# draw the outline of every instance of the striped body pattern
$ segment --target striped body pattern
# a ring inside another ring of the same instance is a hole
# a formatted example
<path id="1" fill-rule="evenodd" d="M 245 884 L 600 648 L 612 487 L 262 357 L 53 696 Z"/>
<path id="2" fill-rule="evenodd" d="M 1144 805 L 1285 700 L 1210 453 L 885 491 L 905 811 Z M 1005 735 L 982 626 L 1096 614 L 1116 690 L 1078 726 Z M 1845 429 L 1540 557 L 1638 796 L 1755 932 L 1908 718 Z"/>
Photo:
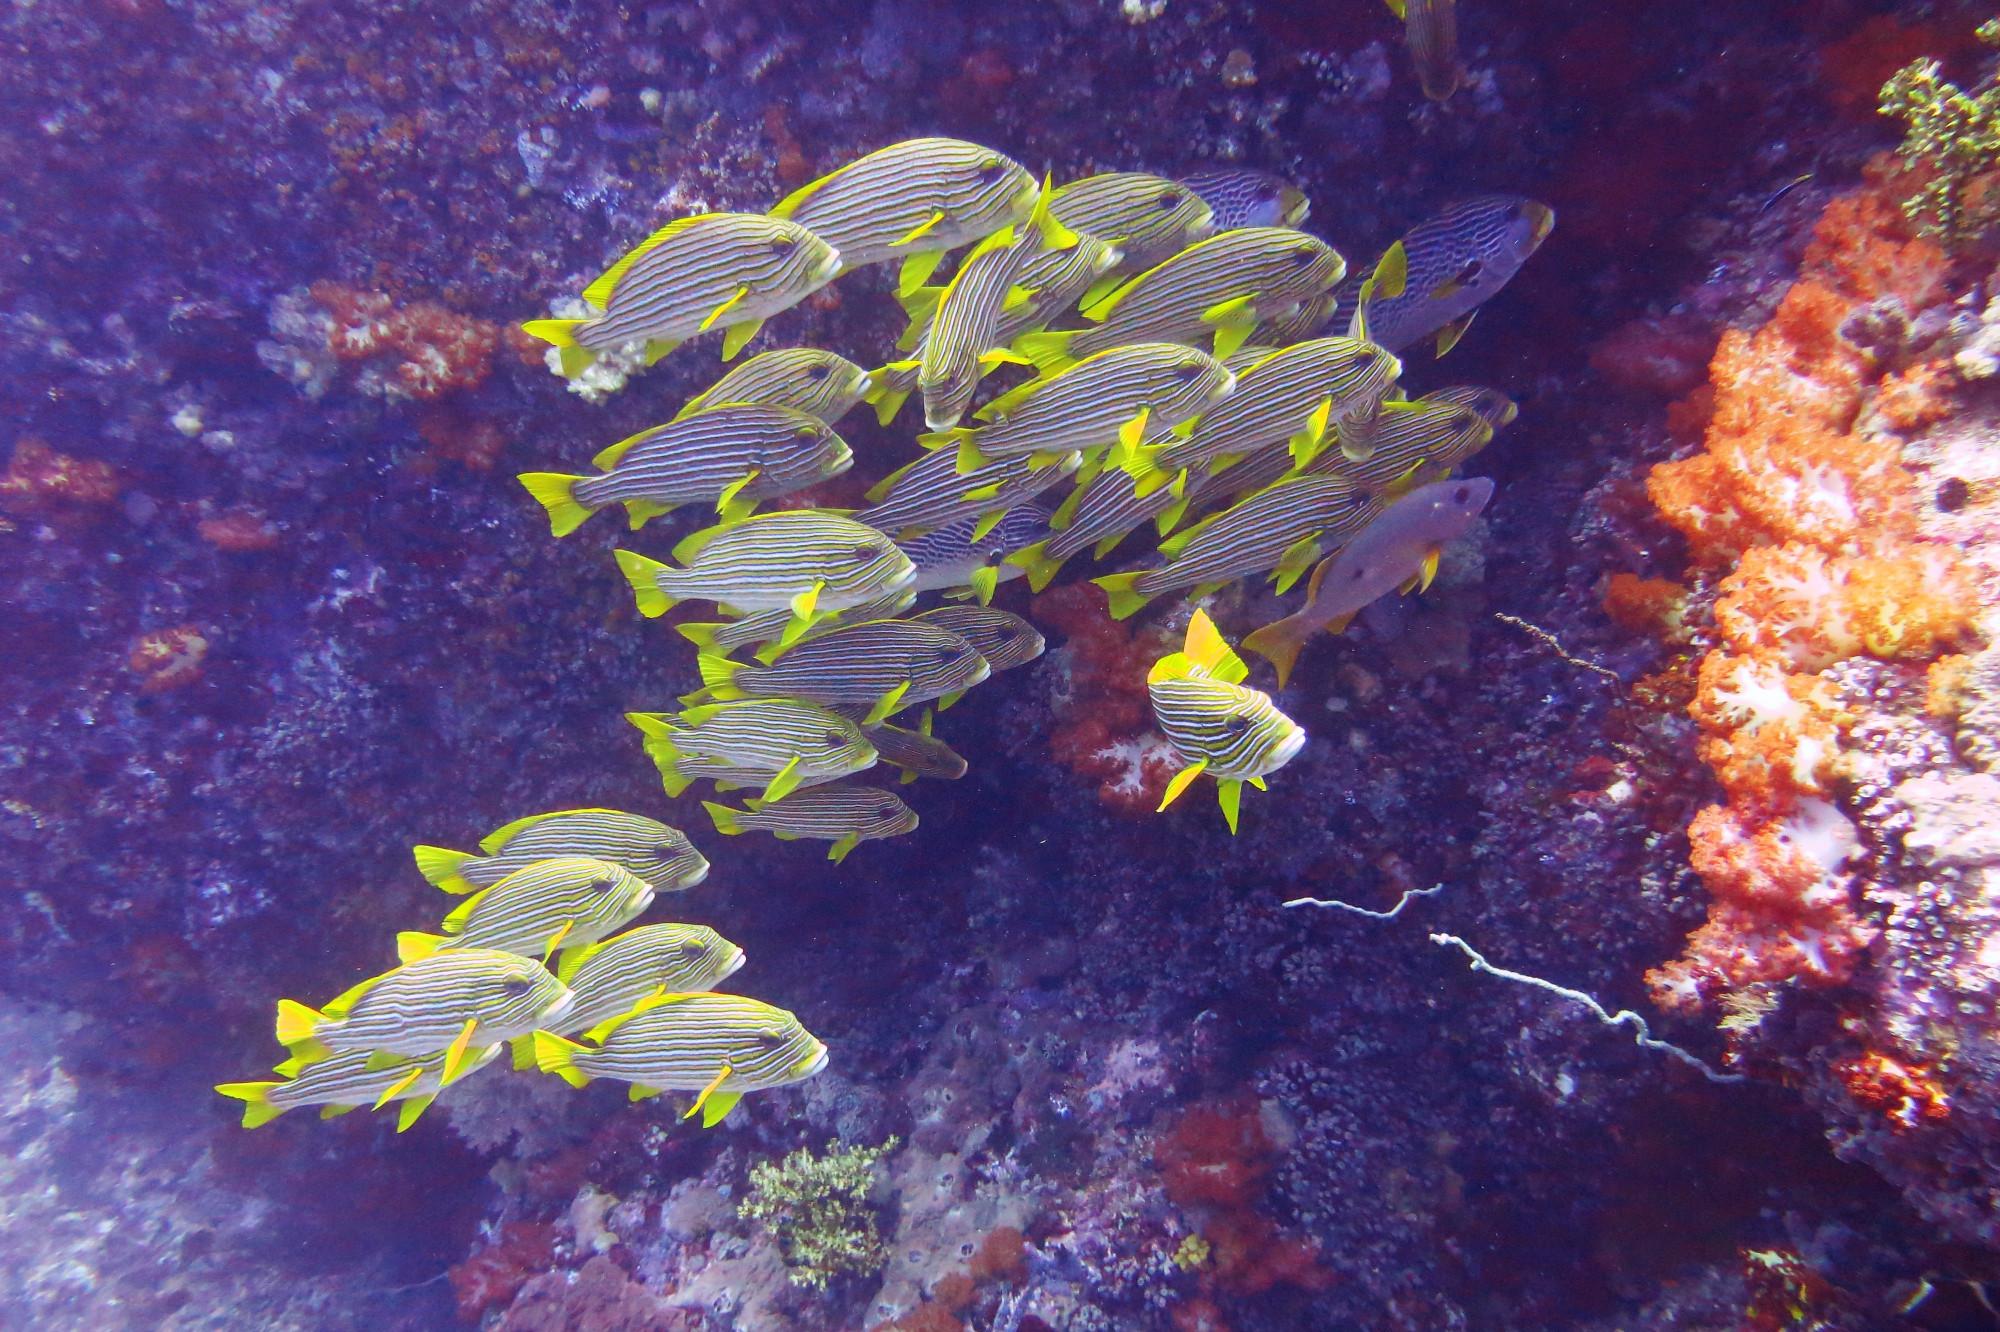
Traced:
<path id="1" fill-rule="evenodd" d="M 788 219 L 810 229 L 840 253 L 842 271 L 922 252 L 941 252 L 979 239 L 1027 217 L 1040 191 L 1037 182 L 1020 164 L 993 150 L 957 139 L 920 138 L 889 145 L 798 189 L 771 210 L 771 217 Z"/>
<path id="2" fill-rule="evenodd" d="M 218 1092 L 245 1100 L 244 1127 L 254 1127 L 293 1109 L 321 1105 L 321 1118 L 330 1118 L 354 1109 L 397 1101 L 429 1101 L 442 1088 L 446 1053 L 410 1060 L 389 1060 L 370 1051 L 359 1050 L 338 1054 L 304 1068 L 294 1077 L 284 1080 L 221 1085 Z M 504 1047 L 497 1043 L 469 1051 L 455 1072 L 455 1081 L 489 1064 Z"/>
<path id="3" fill-rule="evenodd" d="M 650 993 L 706 992 L 739 969 L 745 960 L 742 949 L 705 926 L 664 923 L 629 930 L 585 948 L 567 951 L 562 958 L 557 977 L 570 987 L 575 1001 L 559 1022 L 543 1023 L 544 1028 L 566 1036 L 579 1033 L 626 1012 Z"/>
<path id="4" fill-rule="evenodd" d="M 418 867 L 433 884 L 450 892 L 466 892 L 495 885 L 510 874 L 543 860 L 566 856 L 590 857 L 621 866 L 660 891 L 683 891 L 706 879 L 710 866 L 680 830 L 651 818 L 608 809 L 580 809 L 535 815 L 503 826 L 480 841 L 483 856 L 431 847 L 416 847 Z"/>
<path id="5" fill-rule="evenodd" d="M 1217 224 L 1209 204 L 1200 193 L 1181 183 L 1144 172 L 1112 172 L 1084 178 L 1053 191 L 1050 213 L 1067 228 L 1106 240 L 1122 252 L 1119 267 L 1135 271 L 1150 267 L 1213 234 Z"/>
<path id="6" fill-rule="evenodd" d="M 1040 248 L 1038 234 L 1004 246 L 992 243 L 998 239 L 1012 240 L 1012 228 L 990 238 L 966 258 L 940 295 L 933 319 L 924 334 L 916 382 L 924 400 L 925 420 L 932 430 L 947 429 L 956 424 L 969 405 L 984 369 L 979 356 L 991 346 L 1001 307 L 1008 298 L 1012 273 L 1026 250 Z"/>
<path id="7" fill-rule="evenodd" d="M 645 501 L 644 510 L 634 507 L 634 526 L 686 503 L 715 500 L 726 490 L 747 501 L 779 497 L 847 471 L 853 458 L 845 441 L 818 416 L 786 407 L 749 403 L 729 403 L 650 428 L 599 455 L 598 464 L 607 468 L 605 475 L 579 481 L 571 488 L 575 501 L 593 510 L 611 503 Z"/>
<path id="8" fill-rule="evenodd" d="M 1390 7 L 1405 19 L 1406 41 L 1425 96 L 1434 102 L 1445 102 L 1457 89 L 1461 82 L 1455 9 L 1455 0 L 1390 0 Z"/>
<path id="9" fill-rule="evenodd" d="M 1309 200 L 1297 186 L 1272 173 L 1246 168 L 1208 170 L 1185 177 L 1179 183 L 1205 201 L 1212 211 L 1214 230 L 1219 233 L 1250 227 L 1299 228 L 1310 214 Z"/>
<path id="10" fill-rule="evenodd" d="M 740 785 L 764 785 L 773 800 L 782 795 L 777 778 L 786 777 L 785 789 L 831 781 L 872 766 L 878 757 L 854 722 L 815 704 L 787 699 L 760 699 L 701 705 L 676 714 L 627 713 L 627 718 L 647 736 L 646 749 L 661 771 L 670 795 L 679 795 L 692 780 L 704 778 Z"/>
<path id="11" fill-rule="evenodd" d="M 1179 342 L 1195 346 L 1213 337 L 1219 355 L 1235 349 L 1262 319 L 1278 317 L 1335 286 L 1345 273 L 1345 260 L 1323 242 L 1305 233 L 1283 228 L 1256 227 L 1221 233 L 1190 247 L 1137 277 L 1082 312 L 1097 325 L 1074 333 L 1026 335 L 1015 347 L 1039 365 L 1053 365 L 1137 341 Z"/>
<path id="12" fill-rule="evenodd" d="M 1493 436 L 1494 425 L 1471 406 L 1454 401 L 1422 401 L 1384 404 L 1376 414 L 1342 423 L 1339 432 L 1341 448 L 1325 450 L 1311 465 L 1308 471 L 1344 475 L 1366 489 L 1377 490 L 1405 479 L 1417 468 L 1450 470 L 1485 446 Z"/>
<path id="13" fill-rule="evenodd" d="M 1170 474 L 1201 468 L 1213 471 L 1226 458 L 1251 454 L 1295 440 L 1290 456 L 1302 466 L 1316 456 L 1333 426 L 1353 413 L 1373 408 L 1400 375 L 1400 361 L 1382 349 L 1355 339 L 1326 337 L 1276 351 L 1239 373 L 1235 392 L 1202 417 L 1187 440 L 1163 447 L 1152 466 Z"/>
<path id="14" fill-rule="evenodd" d="M 993 400 L 976 413 L 987 425 L 934 440 L 941 446 L 951 442 L 959 445 L 959 466 L 964 469 L 968 461 L 1026 457 L 1063 451 L 1104 449 L 1121 442 L 1134 447 L 1144 439 L 1161 436 L 1226 399 L 1235 388 L 1235 377 L 1215 359 L 1193 348 L 1166 342 L 1147 342 L 1108 349 Z"/>
<path id="15" fill-rule="evenodd" d="M 835 783 L 796 791 L 775 802 L 751 802 L 748 809 L 736 810 L 717 804 L 707 804 L 718 831 L 730 836 L 748 831 L 766 831 L 783 840 L 803 838 L 829 841 L 836 844 L 829 857 L 837 862 L 861 841 L 897 836 L 913 831 L 918 825 L 918 815 L 891 792 L 869 787 Z"/>
<path id="16" fill-rule="evenodd" d="M 1028 621 L 1011 612 L 987 606 L 947 605 L 925 611 L 911 618 L 915 621 L 937 626 L 963 637 L 987 662 L 991 670 L 996 672 L 1020 666 L 1041 656 L 1046 646 L 1044 638 Z"/>
<path id="17" fill-rule="evenodd" d="M 1253 341 L 1279 347 L 1306 340 L 1326 331 L 1343 332 L 1348 325 L 1334 322 L 1344 286 L 1301 302 L 1292 311 L 1261 321 L 1251 335 Z"/>
<path id="18" fill-rule="evenodd" d="M 868 494 L 874 505 L 855 514 L 854 519 L 904 540 L 967 518 L 998 518 L 1073 474 L 1083 461 L 1076 451 L 1061 453 L 1039 465 L 1028 457 L 1009 457 L 975 467 L 972 471 L 960 474 L 957 454 L 941 449 L 892 474 Z"/>
<path id="19" fill-rule="evenodd" d="M 1048 520 L 1040 510 L 1027 505 L 1007 511 L 989 530 L 975 538 L 975 529 L 982 524 L 980 517 L 968 517 L 898 544 L 918 570 L 912 589 L 919 591 L 974 586 L 976 572 L 989 569 L 995 582 L 1021 576 L 1019 568 L 1003 563 L 1006 556 L 1049 535 Z"/>
<path id="20" fill-rule="evenodd" d="M 1045 540 L 1016 553 L 1011 559 L 1025 569 L 1032 589 L 1042 591 L 1067 560 L 1083 550 L 1095 546 L 1098 557 L 1107 553 L 1140 523 L 1160 517 L 1183 502 L 1170 488 L 1156 487 L 1142 495 L 1137 492 L 1135 482 L 1121 470 L 1102 471 L 1086 485 L 1076 489 L 1054 520 L 1062 525 Z"/>
<path id="21" fill-rule="evenodd" d="M 1158 727 L 1180 754 L 1191 761 L 1206 760 L 1208 774 L 1219 779 L 1247 780 L 1264 776 L 1288 763 L 1303 745 L 1307 734 L 1262 692 L 1209 677 L 1192 675 L 1149 680 L 1148 693 Z"/>
<path id="22" fill-rule="evenodd" d="M 859 522 L 820 510 L 793 510 L 761 515 L 705 529 L 683 541 L 674 553 L 686 563 L 678 570 L 627 552 L 618 553 L 644 613 L 656 616 L 681 599 L 709 600 L 740 612 L 795 606 L 795 599 L 811 593 L 815 611 L 837 610 L 890 595 L 910 586 L 916 569 L 883 533 Z"/>
<path id="23" fill-rule="evenodd" d="M 703 653 L 730 655 L 740 648 L 755 644 L 777 644 L 793 617 L 788 606 L 746 615 L 734 621 L 707 624 L 685 623 L 676 626 L 676 630 L 696 644 Z M 916 589 L 907 585 L 892 594 L 834 612 L 817 621 L 799 641 L 843 626 L 897 616 L 915 603 Z M 773 646 L 768 653 L 759 652 L 760 660 L 773 660 L 781 649 Z"/>
<path id="24" fill-rule="evenodd" d="M 688 402 L 677 415 L 676 420 L 726 403 L 750 403 L 791 408 L 832 424 L 863 400 L 871 389 L 870 377 L 862 368 L 834 353 L 812 348 L 785 348 L 758 354 L 734 368 L 703 393 Z"/>
<path id="25" fill-rule="evenodd" d="M 577 346 L 608 351 L 633 342 L 677 343 L 711 327 L 756 323 L 799 302 L 837 275 L 841 257 L 825 238 L 797 223 L 756 214 L 711 213 L 671 223 L 630 253 L 583 295 L 605 313 L 573 329 Z"/>
<path id="26" fill-rule="evenodd" d="M 707 695 L 724 700 L 757 697 L 800 700 L 828 706 L 874 706 L 893 696 L 892 711 L 970 688 L 988 677 L 990 667 L 965 639 L 939 626 L 914 620 L 882 620 L 849 626 L 796 643 L 767 666 L 742 666 L 720 657 L 704 656 L 700 662 Z"/>
<path id="27" fill-rule="evenodd" d="M 953 781 L 963 776 L 968 769 L 966 761 L 946 744 L 929 733 L 927 717 L 924 729 L 912 730 L 883 723 L 871 726 L 862 726 L 863 733 L 877 750 L 882 763 L 902 769 L 905 783 L 921 776 Z"/>
<path id="28" fill-rule="evenodd" d="M 603 1032 L 599 1048 L 573 1049 L 564 1064 L 585 1079 L 604 1077 L 628 1082 L 645 1091 L 699 1091 L 715 1083 L 717 1092 L 738 1093 L 784 1086 L 814 1075 L 824 1067 L 827 1048 L 804 1028 L 792 1013 L 752 999 L 728 994 L 666 995 L 640 1005 L 638 1011 Z M 545 1071 L 554 1072 L 552 1059 L 542 1065 Z"/>
<path id="29" fill-rule="evenodd" d="M 572 1004 L 572 993 L 536 961 L 507 950 L 472 946 L 415 960 L 353 988 L 304 1021 L 304 1030 L 289 1026 L 286 1006 L 280 1005 L 279 1039 L 293 1048 L 303 1066 L 317 1061 L 312 1055 L 364 1050 L 423 1057 L 445 1051 L 473 1023 L 469 1047 L 484 1047 L 522 1035 L 562 1015 Z"/>
<path id="30" fill-rule="evenodd" d="M 1454 204 L 1410 230 L 1400 240 L 1407 272 L 1400 295 L 1372 294 L 1365 317 L 1368 337 L 1397 353 L 1442 329 L 1454 328 L 1506 285 L 1548 236 L 1554 224 L 1554 211 L 1535 200 L 1516 196 L 1481 196 Z M 1333 326 L 1345 331 L 1359 298 L 1360 282 L 1344 284 Z"/>
<path id="31" fill-rule="evenodd" d="M 1367 522 L 1376 507 L 1353 482 L 1341 476 L 1305 476 L 1277 483 L 1228 510 L 1190 528 L 1160 546 L 1172 562 L 1160 569 L 1107 576 L 1094 580 L 1110 594 L 1113 618 L 1125 618 L 1150 598 L 1181 588 L 1217 586 L 1244 575 L 1274 570 L 1280 573 L 1279 590 L 1284 591 L 1328 548 L 1336 546 Z"/>
<path id="32" fill-rule="evenodd" d="M 531 957 L 545 957 L 556 947 L 591 943 L 620 928 L 648 908 L 656 894 L 652 885 L 618 864 L 585 856 L 563 856 L 534 862 L 469 897 L 443 923 L 445 938 L 403 935 L 408 940 L 430 939 L 438 951 L 472 948 L 495 949 Z"/>

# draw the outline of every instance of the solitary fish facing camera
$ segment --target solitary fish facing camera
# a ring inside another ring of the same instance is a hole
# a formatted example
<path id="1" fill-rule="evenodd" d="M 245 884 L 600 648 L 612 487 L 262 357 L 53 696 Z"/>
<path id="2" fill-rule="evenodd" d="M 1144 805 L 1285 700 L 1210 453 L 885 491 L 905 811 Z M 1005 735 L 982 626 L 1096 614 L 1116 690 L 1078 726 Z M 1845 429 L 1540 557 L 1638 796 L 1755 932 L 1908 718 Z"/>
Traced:
<path id="1" fill-rule="evenodd" d="M 723 360 L 733 359 L 768 317 L 791 307 L 827 283 L 840 271 L 841 256 L 826 240 L 800 224 L 758 214 L 709 213 L 669 223 L 624 256 L 583 292 L 583 299 L 604 312 L 588 319 L 544 319 L 522 324 L 523 331 L 557 347 L 563 374 L 575 379 L 602 353 L 643 342 L 648 365 L 670 352 L 684 340 L 719 326 L 725 330 Z"/>
<path id="2" fill-rule="evenodd" d="M 1242 786 L 1246 783 L 1265 789 L 1264 777 L 1288 763 L 1302 748 L 1307 734 L 1264 693 L 1240 685 L 1248 668 L 1225 643 L 1204 611 L 1196 610 L 1187 632 L 1184 649 L 1161 659 L 1148 672 L 1148 693 L 1156 722 L 1174 749 L 1189 764 L 1170 780 L 1159 808 L 1163 812 L 1203 772 L 1218 782 L 1218 801 L 1233 836 L 1237 830 Z"/>

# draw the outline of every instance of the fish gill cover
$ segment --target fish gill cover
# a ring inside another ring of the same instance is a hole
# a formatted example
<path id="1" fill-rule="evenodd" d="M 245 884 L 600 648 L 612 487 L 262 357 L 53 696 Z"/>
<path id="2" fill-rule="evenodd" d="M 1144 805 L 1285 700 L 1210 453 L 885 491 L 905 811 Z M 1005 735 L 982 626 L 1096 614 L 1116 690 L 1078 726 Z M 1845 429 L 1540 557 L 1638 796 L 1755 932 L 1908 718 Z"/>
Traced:
<path id="1" fill-rule="evenodd" d="M 44 0 L 7 18 L 3 354 L 15 437 L 0 493 L 9 696 L 0 821 L 21 879 L 5 901 L 10 1143 L 0 1310 L 33 1326 L 364 1327 L 694 1327 L 1947 1326 L 1978 1315 L 1986 1274 L 1986 630 L 1985 99 L 1979 42 L 1925 12 L 1578 13 L 1560 4 L 1189 8 L 1171 0 L 994 12 L 883 0 L 864 9 L 489 4 L 467 15 Z M 1892 83 L 1912 170 L 1862 173 L 1877 88 Z M 1125 348 L 1165 341 L 1195 374 L 1151 382 Z M 1822 1115 L 1901 1198 L 1815 1143 Z"/>

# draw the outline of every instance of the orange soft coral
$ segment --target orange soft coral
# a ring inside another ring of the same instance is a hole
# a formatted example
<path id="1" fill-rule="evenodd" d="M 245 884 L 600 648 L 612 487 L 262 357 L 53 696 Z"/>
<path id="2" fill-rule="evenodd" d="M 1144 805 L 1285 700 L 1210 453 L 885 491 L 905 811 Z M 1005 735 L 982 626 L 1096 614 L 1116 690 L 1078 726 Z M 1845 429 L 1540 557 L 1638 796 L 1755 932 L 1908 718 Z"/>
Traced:
<path id="1" fill-rule="evenodd" d="M 1827 689 L 1815 676 L 1790 673 L 1783 659 L 1771 654 L 1736 656 L 1718 652 L 1708 654 L 1700 665 L 1696 697 L 1688 711 L 1709 733 L 1700 744 L 1700 756 L 1714 769 L 1736 807 L 1776 812 L 1790 810 L 1799 795 L 1824 795 L 1838 744 L 1837 717 L 1823 696 Z"/>
<path id="2" fill-rule="evenodd" d="M 1884 659 L 1927 660 L 1957 640 L 1970 628 L 1970 611 L 1976 601 L 1943 548 L 1913 544 L 1893 553 L 1876 556 L 1830 556 L 1800 542 L 1746 551 L 1737 569 L 1720 583 L 1722 595 L 1715 608 L 1716 623 L 1735 651 L 1776 651 L 1798 668 L 1815 671 L 1862 653 Z"/>

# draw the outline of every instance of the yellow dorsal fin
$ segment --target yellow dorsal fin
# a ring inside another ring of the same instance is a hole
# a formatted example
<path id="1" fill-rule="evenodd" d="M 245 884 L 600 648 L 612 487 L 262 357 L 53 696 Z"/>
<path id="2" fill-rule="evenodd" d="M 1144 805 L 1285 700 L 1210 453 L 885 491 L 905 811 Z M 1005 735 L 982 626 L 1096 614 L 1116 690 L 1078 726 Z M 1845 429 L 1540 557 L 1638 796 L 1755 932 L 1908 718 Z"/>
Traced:
<path id="1" fill-rule="evenodd" d="M 640 258 L 675 234 L 715 214 L 703 214 L 671 222 L 654 233 L 625 254 L 583 291 L 582 299 L 599 309 L 607 309 L 609 299 L 618 282 Z"/>
<path id="2" fill-rule="evenodd" d="M 1028 227 L 1040 233 L 1043 247 L 1051 251 L 1070 249 L 1079 243 L 1079 237 L 1054 218 L 1049 206 L 1052 195 L 1052 176 L 1045 174 L 1041 189 L 1027 223 Z"/>
<path id="3" fill-rule="evenodd" d="M 1183 651 L 1191 660 L 1205 668 L 1211 677 L 1229 683 L 1238 683 L 1248 674 L 1247 666 L 1222 637 L 1205 611 L 1197 609 L 1190 622 Z"/>

